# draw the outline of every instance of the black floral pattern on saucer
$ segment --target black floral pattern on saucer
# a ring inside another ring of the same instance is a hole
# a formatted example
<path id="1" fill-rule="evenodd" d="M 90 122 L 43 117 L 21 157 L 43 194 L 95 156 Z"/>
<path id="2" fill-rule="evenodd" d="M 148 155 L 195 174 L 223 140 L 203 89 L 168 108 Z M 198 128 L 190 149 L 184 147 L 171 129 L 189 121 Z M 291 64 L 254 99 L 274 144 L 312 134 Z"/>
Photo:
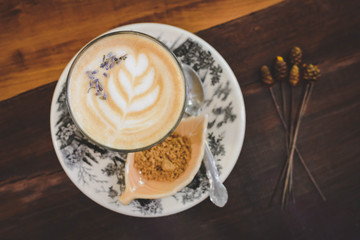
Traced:
<path id="1" fill-rule="evenodd" d="M 77 183 L 90 187 L 95 194 L 103 194 L 109 203 L 119 207 L 123 207 L 117 200 L 121 194 L 125 187 L 125 183 L 124 170 L 126 158 L 126 154 L 111 151 L 98 146 L 87 140 L 85 136 L 79 131 L 71 118 L 66 105 L 65 90 L 66 90 L 64 83 L 56 102 L 57 108 L 57 119 L 55 129 L 56 139 L 62 155 L 62 160 L 67 168 L 77 176 Z M 206 50 L 198 43 L 189 38 L 172 49 L 180 61 L 191 66 L 194 70 L 198 72 L 203 82 L 208 83 L 206 87 L 211 88 L 212 93 L 205 102 L 205 108 L 211 116 L 208 126 L 208 133 L 207 137 L 210 149 L 217 161 L 217 166 L 221 175 L 221 157 L 226 154 L 226 148 L 223 142 L 226 134 L 224 128 L 224 126 L 235 121 L 237 116 L 234 112 L 232 102 L 227 100 L 232 91 L 229 86 L 229 82 L 221 79 L 223 71 L 221 66 L 214 59 L 210 51 Z M 196 201 L 204 196 L 208 192 L 209 184 L 203 164 L 197 174 L 190 184 L 172 196 L 177 203 L 185 205 L 188 203 Z M 164 212 L 163 199 L 147 200 L 149 199 L 138 199 L 133 201 L 127 206 L 135 213 L 145 216 L 159 216 Z"/>

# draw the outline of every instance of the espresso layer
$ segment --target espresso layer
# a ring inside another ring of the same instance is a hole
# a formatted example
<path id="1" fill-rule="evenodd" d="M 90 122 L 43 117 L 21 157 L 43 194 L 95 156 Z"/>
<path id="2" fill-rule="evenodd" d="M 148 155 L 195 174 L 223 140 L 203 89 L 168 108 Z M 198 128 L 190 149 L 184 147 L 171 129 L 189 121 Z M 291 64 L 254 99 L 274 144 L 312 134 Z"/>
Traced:
<path id="1" fill-rule="evenodd" d="M 163 47 L 156 42 L 144 36 L 132 34 L 117 34 L 102 39 L 96 42 L 84 52 L 78 60 L 71 73 L 68 84 L 68 98 L 72 114 L 80 128 L 90 137 L 97 142 L 111 148 L 127 150 L 143 148 L 160 140 L 169 133 L 177 122 L 182 111 L 185 98 L 185 86 L 181 70 L 172 55 Z M 126 59 L 110 66 L 103 66 L 105 56 L 112 56 L 116 59 L 126 54 Z M 106 100 L 100 97 L 99 86 L 95 86 L 98 82 L 106 95 Z M 94 83 L 89 90 L 89 81 Z M 89 79 L 89 72 L 95 73 Z"/>

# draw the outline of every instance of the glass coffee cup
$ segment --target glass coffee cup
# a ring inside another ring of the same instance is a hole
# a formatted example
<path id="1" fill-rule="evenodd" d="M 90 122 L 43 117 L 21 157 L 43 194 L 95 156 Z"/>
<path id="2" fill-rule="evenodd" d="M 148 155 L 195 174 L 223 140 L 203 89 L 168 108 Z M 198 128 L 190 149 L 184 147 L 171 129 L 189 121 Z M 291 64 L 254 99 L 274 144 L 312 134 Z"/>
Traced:
<path id="1" fill-rule="evenodd" d="M 91 141 L 98 145 L 111 150 L 125 152 L 133 152 L 145 150 L 159 143 L 173 132 L 183 117 L 186 101 L 186 83 L 181 65 L 174 54 L 163 43 L 152 37 L 143 33 L 132 31 L 119 31 L 103 35 L 90 42 L 78 53 L 71 66 L 67 77 L 66 88 L 66 98 L 69 111 L 74 122 L 83 134 Z"/>

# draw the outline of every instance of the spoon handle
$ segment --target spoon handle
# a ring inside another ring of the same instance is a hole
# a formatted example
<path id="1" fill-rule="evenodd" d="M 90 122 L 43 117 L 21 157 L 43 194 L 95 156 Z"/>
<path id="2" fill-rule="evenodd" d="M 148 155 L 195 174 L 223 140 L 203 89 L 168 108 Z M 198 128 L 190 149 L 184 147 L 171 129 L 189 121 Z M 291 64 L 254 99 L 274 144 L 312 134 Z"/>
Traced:
<path id="1" fill-rule="evenodd" d="M 206 173 L 208 177 L 210 185 L 210 199 L 215 205 L 219 207 L 223 207 L 227 202 L 228 198 L 228 194 L 226 189 L 225 187 L 220 180 L 214 158 L 210 150 L 207 142 L 205 142 L 205 153 L 204 162 L 206 169 Z"/>

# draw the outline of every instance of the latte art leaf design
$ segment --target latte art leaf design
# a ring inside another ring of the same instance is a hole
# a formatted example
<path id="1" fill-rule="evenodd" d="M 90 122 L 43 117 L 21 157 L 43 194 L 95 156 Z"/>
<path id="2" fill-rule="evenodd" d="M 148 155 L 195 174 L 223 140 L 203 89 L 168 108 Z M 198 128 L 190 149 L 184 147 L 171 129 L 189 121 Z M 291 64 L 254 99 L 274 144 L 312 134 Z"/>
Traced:
<path id="1" fill-rule="evenodd" d="M 149 63 L 147 56 L 144 54 L 139 54 L 136 58 L 131 55 L 128 56 L 126 61 L 119 71 L 115 71 L 110 75 L 109 84 L 109 92 L 116 104 L 121 110 L 124 117 L 127 113 L 144 111 L 155 103 L 159 95 L 160 87 L 156 81 L 155 70 Z"/>

